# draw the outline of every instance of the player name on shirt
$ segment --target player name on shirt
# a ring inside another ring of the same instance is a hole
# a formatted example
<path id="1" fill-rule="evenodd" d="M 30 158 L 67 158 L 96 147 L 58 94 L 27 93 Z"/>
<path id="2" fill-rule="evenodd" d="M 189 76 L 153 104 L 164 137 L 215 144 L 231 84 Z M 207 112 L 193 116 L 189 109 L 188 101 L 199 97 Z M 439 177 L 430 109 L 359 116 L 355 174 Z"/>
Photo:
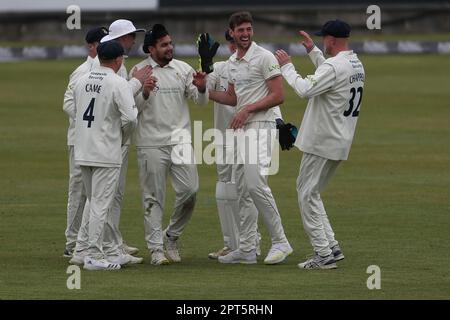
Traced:
<path id="1" fill-rule="evenodd" d="M 349 78 L 349 80 L 351 84 L 358 81 L 364 82 L 365 77 L 364 73 L 358 73 L 351 75 Z"/>
<path id="2" fill-rule="evenodd" d="M 87 92 L 91 92 L 100 93 L 102 86 L 103 85 L 95 84 L 87 83 L 85 87 L 85 91 Z"/>

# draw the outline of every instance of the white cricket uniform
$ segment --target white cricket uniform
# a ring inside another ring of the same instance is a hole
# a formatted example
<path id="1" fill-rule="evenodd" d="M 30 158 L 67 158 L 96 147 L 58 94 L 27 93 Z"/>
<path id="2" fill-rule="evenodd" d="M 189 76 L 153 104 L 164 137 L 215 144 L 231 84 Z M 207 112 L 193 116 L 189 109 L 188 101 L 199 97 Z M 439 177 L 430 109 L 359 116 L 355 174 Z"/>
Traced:
<path id="1" fill-rule="evenodd" d="M 128 152 L 131 139 L 128 139 L 122 147 L 122 163 L 121 167 L 118 187 L 112 204 L 110 209 L 111 213 L 109 214 L 105 229 L 104 240 L 104 250 L 106 255 L 111 256 L 116 256 L 120 254 L 119 250 L 123 243 L 123 238 L 119 228 L 121 214 L 121 210 L 125 191 L 128 162 Z M 125 55 L 124 57 L 124 61 L 117 73 L 121 78 L 128 80 L 128 84 L 132 90 L 134 97 L 140 93 L 142 86 L 141 82 L 137 79 L 127 74 L 127 70 L 125 64 Z"/>
<path id="2" fill-rule="evenodd" d="M 219 219 L 223 235 L 225 246 L 234 250 L 239 249 L 239 231 L 240 217 L 237 190 L 234 178 L 234 166 L 231 161 L 227 161 L 226 155 L 234 157 L 233 148 L 230 148 L 225 140 L 226 132 L 235 113 L 235 107 L 221 104 L 214 102 L 214 128 L 221 133 L 221 137 L 214 140 L 216 148 L 216 163 L 218 179 L 216 186 L 216 199 L 218 210 Z M 214 63 L 214 71 L 208 75 L 208 89 L 220 91 L 226 91 L 228 88 L 228 76 L 227 61 L 222 61 Z"/>
<path id="3" fill-rule="evenodd" d="M 287 243 L 287 239 L 284 232 L 277 207 L 267 180 L 267 173 L 272 157 L 272 150 L 276 136 L 276 125 L 275 120 L 277 116 L 276 108 L 270 108 L 252 115 L 242 130 L 238 130 L 238 159 L 241 163 L 236 166 L 236 180 L 238 187 L 239 202 L 242 220 L 240 234 L 240 250 L 245 251 L 255 250 L 258 211 L 262 214 L 271 236 L 272 244 Z M 280 76 L 280 67 L 275 57 L 272 53 L 253 42 L 242 59 L 237 59 L 237 52 L 230 57 L 228 78 L 230 83 L 234 84 L 237 100 L 237 112 L 245 106 L 263 99 L 270 93 L 266 81 L 274 77 Z M 252 162 L 247 159 L 256 153 L 256 161 Z M 249 147 L 257 147 L 257 152 L 250 152 Z M 256 131 L 256 135 L 250 134 Z"/>
<path id="4" fill-rule="evenodd" d="M 308 54 L 317 68 L 314 74 L 303 78 L 296 72 L 294 66 L 290 63 L 285 65 L 281 68 L 284 78 L 300 97 L 309 99 L 303 118 L 295 145 L 304 152 L 300 168 L 300 172 L 297 181 L 297 189 L 304 227 L 316 252 L 323 256 L 329 255 L 333 246 L 337 244 L 323 204 L 319 194 L 326 186 L 329 180 L 333 175 L 340 161 L 347 160 L 356 128 L 364 85 L 365 73 L 361 62 L 353 51 L 342 51 L 335 56 L 325 60 L 321 51 L 316 47 Z"/>
<path id="5" fill-rule="evenodd" d="M 100 66 L 78 80 L 74 90 L 74 98 L 76 114 L 75 129 L 75 163 L 81 166 L 83 181 L 90 204 L 89 223 L 89 244 L 88 255 L 93 258 L 99 259 L 103 258 L 103 230 L 119 181 L 120 168 L 122 164 L 122 144 L 128 139 L 136 124 L 137 113 L 131 89 L 126 80 L 116 75 L 111 68 Z"/>
<path id="6" fill-rule="evenodd" d="M 64 95 L 63 109 L 69 118 L 69 126 L 67 134 L 67 141 L 69 153 L 69 180 L 68 193 L 67 216 L 67 226 L 65 231 L 66 241 L 66 250 L 73 251 L 77 241 L 77 236 L 80 228 L 84 209 L 87 213 L 89 210 L 89 203 L 86 203 L 86 197 L 82 179 L 81 170 L 79 166 L 75 165 L 74 156 L 75 130 L 75 110 L 73 94 L 73 90 L 77 81 L 84 75 L 91 71 L 93 67 L 99 66 L 99 62 L 97 57 L 93 58 L 88 56 L 85 62 L 75 69 L 70 76 L 68 85 Z"/>
<path id="7" fill-rule="evenodd" d="M 166 189 L 166 178 L 169 173 L 176 194 L 175 207 L 168 227 L 164 230 L 169 236 L 175 239 L 181 235 L 191 217 L 195 204 L 195 199 L 198 188 L 198 175 L 196 165 L 193 159 L 193 150 L 191 144 L 191 126 L 187 98 L 193 99 L 195 103 L 205 105 L 209 102 L 208 91 L 204 94 L 199 93 L 196 87 L 192 84 L 194 69 L 184 62 L 174 59 L 164 67 L 159 66 L 152 58 L 149 57 L 134 67 L 141 68 L 149 64 L 153 69 L 153 75 L 158 79 L 157 86 L 146 101 L 140 93 L 136 98 L 137 106 L 139 110 L 138 123 L 133 140 L 136 146 L 139 170 L 139 175 L 144 212 L 145 238 L 148 248 L 152 251 L 163 249 L 162 218 L 164 210 Z M 185 162 L 180 159 L 180 151 L 182 151 Z"/>

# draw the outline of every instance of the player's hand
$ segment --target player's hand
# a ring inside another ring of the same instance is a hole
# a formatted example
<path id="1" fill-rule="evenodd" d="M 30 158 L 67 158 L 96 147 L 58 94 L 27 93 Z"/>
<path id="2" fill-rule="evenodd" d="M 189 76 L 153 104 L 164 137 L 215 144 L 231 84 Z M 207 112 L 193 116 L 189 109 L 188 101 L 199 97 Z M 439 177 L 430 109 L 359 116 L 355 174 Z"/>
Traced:
<path id="1" fill-rule="evenodd" d="M 144 82 L 143 87 L 143 95 L 145 99 L 149 99 L 148 98 L 151 92 L 155 89 L 157 82 L 157 78 L 153 76 L 149 76 Z"/>
<path id="2" fill-rule="evenodd" d="M 250 116 L 250 113 L 246 105 L 245 107 L 240 110 L 240 111 L 236 113 L 232 120 L 230 124 L 230 128 L 236 130 L 243 127 L 246 123 Z"/>
<path id="3" fill-rule="evenodd" d="M 197 42 L 198 53 L 200 57 L 200 66 L 202 71 L 210 74 L 213 70 L 213 59 L 220 45 L 220 44 L 213 39 L 208 33 L 203 33 L 199 35 Z"/>
<path id="4" fill-rule="evenodd" d="M 192 82 L 197 88 L 200 93 L 204 93 L 206 90 L 206 73 L 204 72 L 195 72 L 193 75 L 193 80 Z"/>
<path id="5" fill-rule="evenodd" d="M 137 79 L 142 83 L 140 84 L 144 84 L 145 80 L 149 78 L 151 76 L 152 72 L 152 67 L 149 65 L 146 66 L 138 70 L 137 68 L 134 69 L 131 76 Z"/>
<path id="6" fill-rule="evenodd" d="M 308 33 L 302 30 L 303 31 L 299 31 L 300 36 L 304 37 L 303 38 L 303 40 L 301 43 L 305 48 L 308 54 L 315 46 L 315 45 L 312 39 Z"/>
<path id="7" fill-rule="evenodd" d="M 280 49 L 275 52 L 275 56 L 277 59 L 281 67 L 282 66 L 286 64 L 291 63 L 292 63 L 290 56 L 284 51 L 285 50 Z"/>

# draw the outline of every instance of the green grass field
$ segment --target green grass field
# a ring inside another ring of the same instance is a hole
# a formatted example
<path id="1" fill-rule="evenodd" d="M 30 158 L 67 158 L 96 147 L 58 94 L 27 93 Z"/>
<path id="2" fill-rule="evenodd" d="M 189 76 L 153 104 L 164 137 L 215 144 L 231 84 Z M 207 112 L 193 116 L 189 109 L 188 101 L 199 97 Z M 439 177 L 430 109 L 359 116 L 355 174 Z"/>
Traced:
<path id="1" fill-rule="evenodd" d="M 181 239 L 183 263 L 164 267 L 151 266 L 144 241 L 143 220 L 134 147 L 131 151 L 126 194 L 122 215 L 121 230 L 127 242 L 140 248 L 145 264 L 126 268 L 117 272 L 81 272 L 81 290 L 69 290 L 66 286 L 68 261 L 63 258 L 68 172 L 66 141 L 67 118 L 62 109 L 62 99 L 69 73 L 82 61 L 33 61 L 0 64 L 0 120 L 0 299 L 450 299 L 450 91 L 448 87 L 450 61 L 446 55 L 398 55 L 394 56 L 362 56 L 367 78 L 358 126 L 349 161 L 342 164 L 323 197 L 331 221 L 346 256 L 336 271 L 300 271 L 296 265 L 312 252 L 302 227 L 295 186 L 301 155 L 297 149 L 282 153 L 280 172 L 269 179 L 294 253 L 282 265 L 266 266 L 261 263 L 252 266 L 224 265 L 207 259 L 208 252 L 220 248 L 222 243 L 214 196 L 216 175 L 214 166 L 199 165 L 200 187 L 195 214 Z M 299 125 L 306 103 L 286 87 L 286 99 L 282 109 L 285 119 Z M 192 106 L 191 120 L 202 120 L 204 129 L 211 127 L 214 109 Z M 381 290 L 367 290 L 368 265 L 378 265 L 381 269 Z M 312 71 L 312 65 L 305 56 L 294 61 L 303 74 Z M 263 258 L 270 247 L 267 231 L 261 220 L 260 227 L 263 234 Z M 165 221 L 169 216 L 173 201 L 173 191 L 169 188 Z M 138 60 L 130 60 L 127 64 L 130 68 Z"/>

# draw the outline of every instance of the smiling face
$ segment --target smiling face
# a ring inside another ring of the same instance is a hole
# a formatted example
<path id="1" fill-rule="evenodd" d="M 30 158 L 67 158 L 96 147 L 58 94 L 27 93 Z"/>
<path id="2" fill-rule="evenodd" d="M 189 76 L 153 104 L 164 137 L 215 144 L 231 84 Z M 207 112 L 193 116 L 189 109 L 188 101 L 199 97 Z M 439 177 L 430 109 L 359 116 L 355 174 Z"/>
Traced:
<path id="1" fill-rule="evenodd" d="M 173 46 L 171 37 L 168 35 L 165 36 L 157 40 L 155 46 L 149 46 L 149 51 L 154 61 L 163 66 L 169 63 L 173 58 Z"/>
<path id="2" fill-rule="evenodd" d="M 245 22 L 235 27 L 232 29 L 230 29 L 230 36 L 234 38 L 235 43 L 238 49 L 245 50 L 247 50 L 250 46 L 252 42 L 253 32 L 253 28 L 251 23 L 249 22 Z"/>

